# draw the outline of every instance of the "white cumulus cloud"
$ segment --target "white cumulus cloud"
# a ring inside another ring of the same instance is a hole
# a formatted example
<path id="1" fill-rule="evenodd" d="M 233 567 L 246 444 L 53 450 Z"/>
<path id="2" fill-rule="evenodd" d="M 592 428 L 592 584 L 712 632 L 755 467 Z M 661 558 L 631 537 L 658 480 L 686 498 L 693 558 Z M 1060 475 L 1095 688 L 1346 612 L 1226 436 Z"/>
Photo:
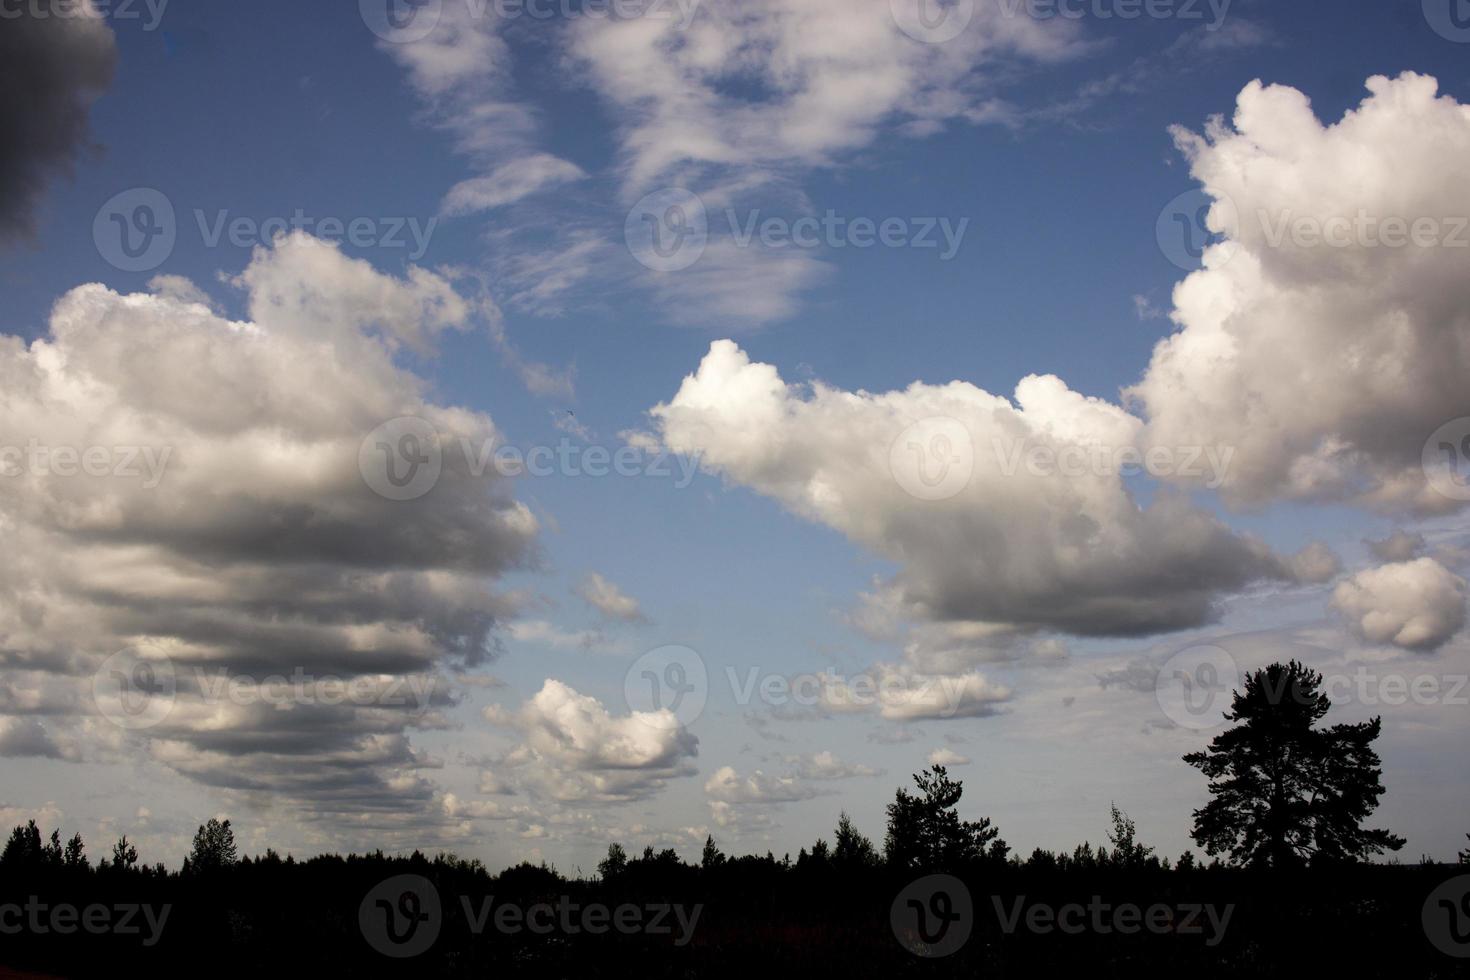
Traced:
<path id="1" fill-rule="evenodd" d="M 1433 650 L 1447 642 L 1464 627 L 1466 619 L 1467 582 L 1432 558 L 1425 557 L 1363 570 L 1337 586 L 1331 604 L 1347 618 L 1353 632 L 1368 642 L 1393 645 L 1412 650 Z"/>

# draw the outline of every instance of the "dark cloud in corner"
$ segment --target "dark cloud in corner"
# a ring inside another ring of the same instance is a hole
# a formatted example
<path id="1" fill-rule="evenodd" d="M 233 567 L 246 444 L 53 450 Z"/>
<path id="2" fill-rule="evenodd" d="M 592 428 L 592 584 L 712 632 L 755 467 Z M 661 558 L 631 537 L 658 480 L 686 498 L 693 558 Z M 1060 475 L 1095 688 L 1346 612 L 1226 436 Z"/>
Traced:
<path id="1" fill-rule="evenodd" d="M 85 15 L 35 17 L 29 13 L 6 20 L 0 34 L 0 242 L 28 237 L 35 233 L 35 208 L 48 183 L 57 175 L 70 176 L 74 160 L 87 143 L 87 121 L 90 104 L 110 85 L 118 59 L 113 31 L 96 12 Z"/>

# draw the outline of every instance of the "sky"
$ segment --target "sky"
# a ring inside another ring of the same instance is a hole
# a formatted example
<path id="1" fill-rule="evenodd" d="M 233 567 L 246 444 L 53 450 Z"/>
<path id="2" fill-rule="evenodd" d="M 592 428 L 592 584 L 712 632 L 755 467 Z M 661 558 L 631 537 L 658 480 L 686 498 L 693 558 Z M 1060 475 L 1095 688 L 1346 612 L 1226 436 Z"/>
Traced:
<path id="1" fill-rule="evenodd" d="M 990 816 L 1020 852 L 1102 840 L 1113 801 L 1165 855 L 1181 854 L 1206 784 L 1180 757 L 1207 744 L 1242 673 L 1293 657 L 1324 673 L 1335 722 L 1383 717 L 1384 802 L 1373 820 L 1408 838 L 1400 859 L 1452 858 L 1470 829 L 1467 467 L 1470 454 L 1470 14 L 1462 0 L 1276 4 L 1251 0 L 653 0 L 375 0 L 338 4 L 25 1 L 0 9 L 0 460 L 0 819 L 80 831 L 96 852 L 125 832 L 147 860 L 177 866 L 204 818 L 229 817 L 246 851 L 451 850 L 498 867 L 525 859 L 590 872 L 608 844 L 797 854 L 847 813 L 877 840 L 894 790 L 935 761 L 965 782 L 963 814 Z"/>

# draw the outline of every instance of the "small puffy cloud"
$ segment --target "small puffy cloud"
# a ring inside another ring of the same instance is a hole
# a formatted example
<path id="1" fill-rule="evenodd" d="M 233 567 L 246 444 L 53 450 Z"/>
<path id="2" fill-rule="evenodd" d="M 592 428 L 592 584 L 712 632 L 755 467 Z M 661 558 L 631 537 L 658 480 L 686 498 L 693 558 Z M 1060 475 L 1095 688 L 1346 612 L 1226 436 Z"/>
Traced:
<path id="1" fill-rule="evenodd" d="M 711 800 L 732 804 L 767 804 L 793 802 L 813 798 L 821 793 L 816 788 L 806 785 L 795 775 L 770 776 L 757 769 L 746 777 L 741 777 L 732 766 L 723 766 L 714 773 L 705 784 L 705 792 Z"/>
<path id="2" fill-rule="evenodd" d="M 622 648 L 618 644 L 610 642 L 608 637 L 600 630 L 566 630 L 544 620 L 517 620 L 506 625 L 506 632 L 512 640 L 523 643 L 540 645 L 559 649 L 576 650 L 587 652 L 598 650 L 605 652 Z"/>
<path id="3" fill-rule="evenodd" d="M 546 153 L 534 153 L 505 162 L 488 175 L 462 181 L 448 192 L 441 209 L 447 216 L 457 216 L 488 210 L 512 203 L 548 187 L 581 179 L 586 176 L 585 171 L 571 163 Z"/>
<path id="4" fill-rule="evenodd" d="M 576 594 L 606 618 L 631 623 L 646 623 L 647 619 L 643 613 L 637 600 L 629 596 L 613 583 L 594 570 L 576 587 Z"/>
<path id="5" fill-rule="evenodd" d="M 1323 542 L 1313 542 L 1289 558 L 1289 565 L 1293 579 L 1304 584 L 1322 584 L 1330 581 L 1338 575 L 1342 568 L 1340 558 Z"/>
<path id="6" fill-rule="evenodd" d="M 1365 539 L 1365 543 L 1375 558 L 1382 562 L 1405 562 L 1417 557 L 1426 545 L 1426 539 L 1422 534 L 1409 532 L 1402 530 L 1396 530 L 1387 537 L 1381 540 Z"/>
<path id="7" fill-rule="evenodd" d="M 717 826 L 734 835 L 740 836 L 768 831 L 774 827 L 774 820 L 770 814 L 760 809 L 747 806 L 740 806 L 721 800 L 713 799 L 708 801 L 711 818 Z"/>
<path id="8" fill-rule="evenodd" d="M 1433 650 L 1447 642 L 1464 627 L 1466 620 L 1467 582 L 1432 558 L 1425 557 L 1364 570 L 1337 585 L 1331 604 L 1345 616 L 1352 631 L 1366 642 L 1392 645 L 1415 651 Z"/>
<path id="9" fill-rule="evenodd" d="M 76 158 L 87 149 L 87 124 L 90 105 L 110 86 L 118 58 L 114 34 L 91 0 L 79 0 L 72 15 L 61 15 L 44 5 L 16 6 L 7 11 L 0 37 L 0 94 L 6 105 L 0 111 L 0 240 L 31 236 L 35 230 L 35 209 L 46 186 L 58 177 L 70 176 Z"/>
<path id="10" fill-rule="evenodd" d="M 1053 636 L 1040 638 L 1031 643 L 1024 661 L 1041 666 L 1056 666 L 1067 662 L 1071 656 L 1069 645 L 1063 638 Z"/>
<path id="11" fill-rule="evenodd" d="M 12 805 L 4 801 L 0 801 L 0 826 L 11 827 L 24 824 L 33 819 L 40 828 L 59 829 L 63 824 L 65 813 L 55 801 L 47 801 L 38 807 L 31 808 Z"/>
<path id="12" fill-rule="evenodd" d="M 810 689 L 816 694 L 809 717 L 876 712 L 882 718 L 893 721 L 939 720 L 990 716 L 997 713 L 1011 697 L 1011 690 L 974 671 L 963 673 L 925 673 L 906 663 L 878 663 L 865 672 L 849 675 L 829 672 L 811 676 Z"/>
<path id="13" fill-rule="evenodd" d="M 215 305 L 213 299 L 206 293 L 185 277 L 172 274 L 158 274 L 151 278 L 147 285 L 149 290 L 164 297 L 188 304 L 192 303 L 212 309 Z"/>
<path id="14" fill-rule="evenodd" d="M 520 821 L 527 828 L 531 826 L 530 821 L 537 816 L 536 808 L 519 804 L 512 805 L 495 800 L 484 801 L 462 800 L 454 794 L 450 793 L 443 796 L 442 803 L 445 814 L 452 819 L 493 820 L 507 820 Z"/>
<path id="15" fill-rule="evenodd" d="M 491 796 L 504 795 L 516 795 L 516 791 L 500 774 L 488 769 L 481 772 L 478 786 L 478 790 L 481 795 Z"/>
<path id="16" fill-rule="evenodd" d="M 811 754 L 790 756 L 784 760 L 793 768 L 794 775 L 801 779 L 818 780 L 835 780 L 856 777 L 876 776 L 882 774 L 882 770 L 857 763 L 846 763 L 829 750 L 825 750 Z"/>
<path id="17" fill-rule="evenodd" d="M 898 727 L 883 727 L 872 730 L 866 735 L 866 740 L 871 743 L 883 745 L 906 744 L 914 741 L 921 736 L 922 732 L 900 726 Z"/>
<path id="18" fill-rule="evenodd" d="M 535 792 L 559 801 L 618 802 L 652 797 L 672 778 L 691 775 L 699 739 L 682 727 L 671 711 L 633 712 L 625 716 L 614 716 L 594 697 L 583 695 L 557 679 L 547 679 L 539 692 L 512 712 L 495 705 L 484 709 L 484 717 L 493 724 L 515 729 L 523 739 L 506 760 Z"/>
<path id="19" fill-rule="evenodd" d="M 938 765 L 947 767 L 970 764 L 971 759 L 956 752 L 946 747 L 941 747 L 934 750 L 930 753 L 927 760 L 930 765 Z"/>

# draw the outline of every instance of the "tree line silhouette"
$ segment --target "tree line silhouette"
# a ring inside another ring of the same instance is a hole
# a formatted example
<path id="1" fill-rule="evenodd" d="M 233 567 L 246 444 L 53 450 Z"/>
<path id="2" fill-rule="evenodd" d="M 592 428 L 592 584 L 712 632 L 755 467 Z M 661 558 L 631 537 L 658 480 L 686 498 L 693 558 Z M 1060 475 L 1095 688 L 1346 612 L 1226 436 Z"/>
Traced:
<path id="1" fill-rule="evenodd" d="M 0 966 L 91 974 L 115 969 L 120 957 L 167 971 L 227 950 L 220 972 L 253 972 L 286 955 L 294 965 L 349 974 L 376 974 L 386 961 L 359 936 L 354 903 L 383 879 L 409 873 L 432 885 L 444 918 L 442 938 L 414 964 L 431 973 L 622 974 L 615 964 L 631 956 L 651 976 L 724 975 L 769 968 L 770 952 L 779 947 L 784 967 L 850 976 L 911 971 L 921 961 L 895 941 L 889 918 L 894 895 L 928 876 L 943 875 L 971 895 L 975 937 L 941 963 L 946 976 L 1084 966 L 1103 975 L 1188 969 L 1199 975 L 1276 976 L 1295 968 L 1339 965 L 1354 976 L 1468 975 L 1426 940 L 1419 906 L 1447 872 L 1426 857 L 1416 866 L 1368 863 L 1376 855 L 1401 849 L 1405 841 L 1386 830 L 1363 827 L 1382 797 L 1381 764 L 1373 747 L 1381 722 L 1319 726 L 1330 708 L 1318 674 L 1293 661 L 1249 674 L 1224 717 L 1235 724 L 1183 759 L 1208 779 L 1209 801 L 1195 813 L 1192 835 L 1207 859 L 1188 851 L 1172 861 L 1140 841 L 1134 820 L 1113 803 L 1105 844 L 1082 843 L 1070 851 L 1014 854 L 990 819 L 966 820 L 958 812 L 965 788 L 939 764 L 913 775 L 914 789 L 899 788 L 886 808 L 886 829 L 879 847 L 843 811 L 832 834 L 791 855 L 726 855 L 710 834 L 696 864 L 648 845 L 637 857 L 613 841 L 592 877 L 564 876 L 551 865 L 522 863 L 492 876 L 480 862 L 452 855 L 323 854 L 301 861 L 269 851 L 255 858 L 240 855 L 229 820 L 201 824 L 178 872 L 141 863 L 136 845 L 123 835 L 93 868 L 81 836 L 44 835 L 34 820 L 14 829 L 0 854 Z M 673 901 L 698 903 L 706 909 L 693 942 L 676 949 L 652 936 L 554 937 L 470 934 L 463 896 L 527 902 L 570 897 L 582 902 Z M 1007 902 L 1063 904 L 1103 901 L 1178 909 L 1209 901 L 1236 909 L 1231 931 L 1212 949 L 1182 934 L 1059 936 L 1000 928 L 995 913 Z M 5 904 L 39 900 L 51 903 L 167 903 L 173 911 L 161 938 L 151 945 L 110 933 L 6 930 Z M 1470 848 L 1457 859 L 1470 866 Z"/>

